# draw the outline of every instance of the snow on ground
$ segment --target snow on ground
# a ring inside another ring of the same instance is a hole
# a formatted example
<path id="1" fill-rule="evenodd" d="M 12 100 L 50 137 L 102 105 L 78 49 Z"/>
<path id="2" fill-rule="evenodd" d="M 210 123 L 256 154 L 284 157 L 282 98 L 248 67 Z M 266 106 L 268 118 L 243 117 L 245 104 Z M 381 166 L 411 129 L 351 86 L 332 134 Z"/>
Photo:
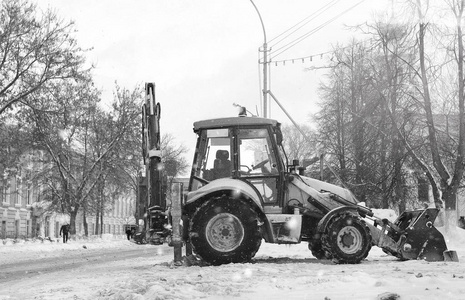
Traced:
<path id="1" fill-rule="evenodd" d="M 31 242 L 0 245 L 0 264 L 37 258 L 47 258 L 112 248 L 117 252 L 126 249 L 142 249 L 154 254 L 148 257 L 136 259 L 86 267 L 81 274 L 77 271 L 48 274 L 47 280 L 29 279 L 22 283 L 29 286 L 39 286 L 30 299 L 268 299 L 319 299 L 323 300 L 350 299 L 465 299 L 465 230 L 458 229 L 446 238 L 449 249 L 458 251 L 460 262 L 400 261 L 374 246 L 369 255 L 360 265 L 337 265 L 327 261 L 313 258 L 305 243 L 294 245 L 276 245 L 263 243 L 252 262 L 244 264 L 231 264 L 219 266 L 207 266 L 175 267 L 171 264 L 173 257 L 172 248 L 167 246 L 137 245 L 121 238 L 117 239 L 100 239 L 84 241 L 72 241 L 67 244 L 56 242 Z M 22 299 L 4 292 L 0 290 L 0 299 Z"/>
<path id="2" fill-rule="evenodd" d="M 75 241 L 70 240 L 68 243 L 64 244 L 61 239 L 44 240 L 40 239 L 24 241 L 25 240 L 16 240 L 10 239 L 0 240 L 0 266 L 4 263 L 9 263 L 19 261 L 28 260 L 32 257 L 37 258 L 42 258 L 59 257 L 71 251 L 76 252 L 86 252 L 87 249 L 94 249 L 123 248 L 135 246 L 134 244 L 124 240 L 122 236 L 114 237 L 111 235 L 104 235 L 100 238 L 90 238 L 86 240 L 83 239 Z"/>

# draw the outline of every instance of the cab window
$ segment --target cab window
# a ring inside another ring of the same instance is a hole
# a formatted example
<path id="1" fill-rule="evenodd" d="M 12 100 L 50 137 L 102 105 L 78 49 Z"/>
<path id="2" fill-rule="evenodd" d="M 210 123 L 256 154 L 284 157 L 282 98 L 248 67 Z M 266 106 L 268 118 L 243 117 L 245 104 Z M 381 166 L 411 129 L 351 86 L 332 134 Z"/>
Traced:
<path id="1" fill-rule="evenodd" d="M 239 162 L 241 174 L 252 176 L 261 176 L 271 174 L 276 174 L 278 173 L 277 169 L 276 158 L 268 133 L 266 129 L 240 129 L 238 134 L 239 144 L 240 161 Z"/>
<path id="2" fill-rule="evenodd" d="M 274 204 L 277 200 L 277 187 L 279 176 L 276 154 L 272 146 L 272 142 L 268 133 L 267 129 L 262 128 L 260 129 L 239 129 L 238 131 L 240 176 L 250 182 L 260 193 L 265 204 Z"/>
<path id="3" fill-rule="evenodd" d="M 231 177 L 233 168 L 231 160 L 231 139 L 229 129 L 209 129 L 201 133 L 200 139 L 199 151 L 196 158 L 195 165 L 196 168 L 195 175 L 209 181 L 221 178 Z M 197 189 L 201 186 L 194 186 L 193 190 Z"/>

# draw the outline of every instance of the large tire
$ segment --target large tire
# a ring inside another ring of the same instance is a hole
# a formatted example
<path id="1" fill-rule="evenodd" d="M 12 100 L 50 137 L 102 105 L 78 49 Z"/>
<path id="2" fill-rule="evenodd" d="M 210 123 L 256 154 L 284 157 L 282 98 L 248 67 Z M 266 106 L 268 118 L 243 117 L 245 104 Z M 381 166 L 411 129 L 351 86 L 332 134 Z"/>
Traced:
<path id="1" fill-rule="evenodd" d="M 367 257 L 372 245 L 372 238 L 369 229 L 363 220 L 358 216 L 351 213 L 342 213 L 344 214 L 334 216 L 329 222 L 321 239 L 322 243 L 322 248 L 326 254 L 326 258 L 331 259 L 335 262 L 341 264 L 356 264 Z"/>
<path id="2" fill-rule="evenodd" d="M 224 196 L 223 197 L 211 199 L 205 203 L 196 211 L 191 220 L 189 233 L 190 239 L 194 252 L 198 255 L 205 261 L 213 265 L 248 262 L 255 255 L 259 248 L 261 243 L 261 237 L 257 215 L 250 206 L 242 201 Z"/>
<path id="3" fill-rule="evenodd" d="M 308 247 L 311 252 L 313 256 L 319 260 L 324 259 L 326 258 L 325 251 L 324 251 L 320 242 L 315 242 L 317 243 L 310 243 L 309 242 Z"/>

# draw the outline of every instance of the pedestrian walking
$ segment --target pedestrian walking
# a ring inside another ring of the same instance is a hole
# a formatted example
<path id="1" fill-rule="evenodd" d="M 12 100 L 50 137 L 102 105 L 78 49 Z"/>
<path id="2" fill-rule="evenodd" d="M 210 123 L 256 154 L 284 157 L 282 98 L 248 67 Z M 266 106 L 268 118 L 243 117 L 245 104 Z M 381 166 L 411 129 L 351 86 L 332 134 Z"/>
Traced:
<path id="1" fill-rule="evenodd" d="M 130 229 L 128 228 L 126 231 L 127 239 L 130 240 L 132 233 Z"/>
<path id="2" fill-rule="evenodd" d="M 460 228 L 465 229 L 465 221 L 464 216 L 460 216 L 460 218 L 459 218 L 457 226 Z"/>
<path id="3" fill-rule="evenodd" d="M 60 231 L 60 236 L 63 236 L 63 243 L 67 243 L 68 240 L 69 230 L 70 225 L 68 224 L 64 224 L 66 225 L 62 225 Z"/>

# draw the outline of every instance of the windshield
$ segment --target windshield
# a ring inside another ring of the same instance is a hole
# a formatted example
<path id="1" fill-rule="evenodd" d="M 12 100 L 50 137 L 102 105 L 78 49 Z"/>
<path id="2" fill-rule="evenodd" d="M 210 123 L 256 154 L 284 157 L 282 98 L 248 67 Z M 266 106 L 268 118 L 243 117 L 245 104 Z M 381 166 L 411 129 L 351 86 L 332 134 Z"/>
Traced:
<path id="1" fill-rule="evenodd" d="M 267 129 L 262 128 L 260 129 L 242 129 L 238 130 L 239 151 L 240 155 L 239 159 L 239 163 L 241 171 L 246 172 L 249 176 L 273 173 L 277 173 L 276 155 L 275 155 Z"/>

